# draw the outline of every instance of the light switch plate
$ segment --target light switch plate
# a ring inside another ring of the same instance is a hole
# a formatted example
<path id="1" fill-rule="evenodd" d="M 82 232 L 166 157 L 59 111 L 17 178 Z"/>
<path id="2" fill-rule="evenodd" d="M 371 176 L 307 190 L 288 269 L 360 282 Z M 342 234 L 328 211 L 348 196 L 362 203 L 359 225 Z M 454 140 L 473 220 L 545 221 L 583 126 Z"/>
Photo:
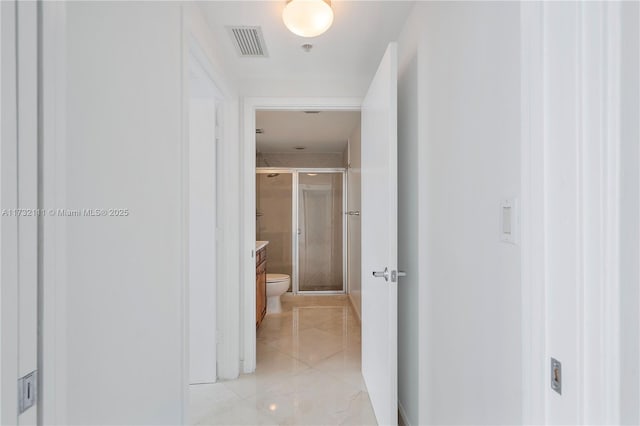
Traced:
<path id="1" fill-rule="evenodd" d="M 519 204 L 517 198 L 501 199 L 500 208 L 500 227 L 499 231 L 500 241 L 508 243 L 515 244 L 519 244 Z"/>

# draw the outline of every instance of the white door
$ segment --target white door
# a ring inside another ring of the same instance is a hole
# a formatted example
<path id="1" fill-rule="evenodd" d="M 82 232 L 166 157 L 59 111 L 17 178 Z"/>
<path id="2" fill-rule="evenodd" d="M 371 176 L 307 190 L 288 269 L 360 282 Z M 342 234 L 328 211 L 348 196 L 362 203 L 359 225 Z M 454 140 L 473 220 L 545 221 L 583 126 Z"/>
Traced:
<path id="1" fill-rule="evenodd" d="M 397 425 L 397 126 L 397 43 L 390 43 L 368 90 L 362 106 L 362 223 L 362 371 L 378 423 L 382 425 Z"/>

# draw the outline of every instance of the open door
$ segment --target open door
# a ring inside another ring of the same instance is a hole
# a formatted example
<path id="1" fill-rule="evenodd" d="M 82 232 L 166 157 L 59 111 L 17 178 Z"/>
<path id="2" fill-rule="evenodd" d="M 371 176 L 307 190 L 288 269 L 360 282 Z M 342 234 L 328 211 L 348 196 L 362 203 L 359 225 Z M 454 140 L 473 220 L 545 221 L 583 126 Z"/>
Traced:
<path id="1" fill-rule="evenodd" d="M 397 425 L 397 419 L 397 191 L 397 43 L 390 43 L 368 90 L 362 106 L 362 254 L 362 371 L 378 423 L 382 425 Z"/>

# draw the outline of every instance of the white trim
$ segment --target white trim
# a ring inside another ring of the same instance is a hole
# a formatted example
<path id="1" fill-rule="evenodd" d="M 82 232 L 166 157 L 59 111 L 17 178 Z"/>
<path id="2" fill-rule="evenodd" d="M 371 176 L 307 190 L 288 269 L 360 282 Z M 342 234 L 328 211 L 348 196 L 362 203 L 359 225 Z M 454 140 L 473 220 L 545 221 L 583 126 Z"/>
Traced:
<path id="1" fill-rule="evenodd" d="M 42 240 L 43 248 L 42 337 L 41 360 L 42 370 L 40 375 L 42 382 L 41 394 L 42 420 L 43 424 L 67 424 L 67 339 L 66 302 L 67 265 L 66 254 L 66 217 L 44 217 L 43 222 L 43 231 Z M 61 208 L 66 207 L 66 9 L 64 3 L 44 2 L 42 6 L 42 84 L 43 139 L 42 162 L 43 204 L 41 208 Z"/>
<path id="2" fill-rule="evenodd" d="M 18 208 L 32 209 L 38 207 L 38 184 L 39 114 L 39 18 L 39 6 L 35 3 L 17 2 L 17 41 L 18 75 L 17 79 L 18 113 L 18 149 L 17 154 Z M 38 348 L 39 344 L 38 321 L 39 317 L 38 296 L 39 264 L 38 253 L 38 217 L 19 216 L 18 221 L 18 281 L 19 291 L 18 346 L 19 350 L 18 361 L 20 377 L 38 369 Z M 19 422 L 23 424 L 37 423 L 39 406 L 35 405 L 19 415 Z"/>
<path id="3" fill-rule="evenodd" d="M 188 424 L 189 420 L 190 397 L 189 386 L 189 262 L 189 136 L 189 118 L 188 114 L 189 96 L 189 79 L 190 63 L 189 59 L 190 45 L 184 8 L 180 8 L 181 42 L 180 58 L 181 62 L 181 79 L 182 97 L 180 109 L 181 113 L 181 130 L 182 140 L 180 146 L 180 166 L 181 170 L 180 177 L 181 181 L 180 200 L 181 205 L 180 214 L 181 231 L 180 232 L 181 238 L 179 243 L 181 256 L 180 269 L 181 282 L 180 287 L 180 308 L 181 336 L 180 340 L 181 350 L 181 406 L 180 415 L 182 424 Z"/>
<path id="4" fill-rule="evenodd" d="M 576 390 L 576 407 L 566 407 L 566 415 L 571 416 L 579 423 L 616 424 L 620 422 L 619 260 L 620 225 L 619 221 L 620 195 L 620 4 L 580 3 L 571 11 L 576 33 L 566 35 L 575 38 L 575 81 L 573 105 L 575 117 L 575 140 L 567 141 L 576 151 L 576 225 L 575 303 L 578 310 L 575 319 L 575 359 L 568 360 L 570 369 L 574 363 L 578 377 L 571 387 Z M 545 135 L 545 93 L 548 89 L 545 70 L 554 65 L 546 55 L 545 47 L 557 40 L 545 39 L 546 14 L 555 14 L 555 8 L 543 3 L 524 3 L 521 7 L 522 41 L 522 176 L 522 246 L 523 424 L 544 424 L 555 421 L 560 412 L 550 413 L 547 398 L 554 397 L 548 386 L 548 354 L 545 347 L 547 330 L 556 324 L 548 324 L 545 318 L 548 280 L 545 262 L 546 250 L 546 192 L 553 183 L 545 169 L 545 158 L 548 141 Z"/>
<path id="5" fill-rule="evenodd" d="M 241 331 L 241 368 L 244 373 L 252 373 L 256 367 L 255 295 L 255 262 L 254 258 L 255 242 L 255 154 L 256 150 L 255 141 L 255 114 L 257 110 L 296 110 L 315 109 L 341 111 L 359 111 L 361 107 L 361 98 L 313 98 L 283 97 L 281 98 L 244 98 L 243 103 L 241 146 L 241 216 L 242 226 L 241 235 L 240 266 L 241 287 L 240 291 L 241 305 L 240 323 Z"/>
<path id="6" fill-rule="evenodd" d="M 620 424 L 620 343 L 619 339 L 620 291 L 619 273 L 620 261 L 619 246 L 620 164 L 620 9 L 617 3 L 581 3 L 579 19 L 582 28 L 579 37 L 581 60 L 578 65 L 581 81 L 578 87 L 577 110 L 580 128 L 578 165 L 581 171 L 579 178 L 579 212 L 578 247 L 581 261 L 578 265 L 579 292 L 584 303 L 577 326 L 579 331 L 578 364 L 581 372 L 578 423 L 609 424 Z"/>
<path id="7" fill-rule="evenodd" d="M 217 336 L 218 340 L 217 361 L 217 374 L 219 379 L 234 379 L 238 377 L 240 365 L 240 317 L 238 313 L 240 307 L 239 262 L 239 254 L 240 242 L 238 236 L 241 224 L 239 216 L 240 203 L 239 138 L 239 110 L 237 94 L 216 58 L 207 22 L 204 20 L 200 6 L 196 4 L 182 5 L 184 38 L 195 42 L 201 50 L 196 55 L 204 69 L 221 93 L 222 105 L 216 109 L 221 115 L 219 124 L 222 128 L 217 147 L 217 163 L 219 180 L 217 217 L 220 224 L 217 231 L 218 241 L 217 247 L 225 247 L 217 251 L 218 261 L 217 320 Z"/>
<path id="8" fill-rule="evenodd" d="M 18 347 L 18 294 L 17 217 L 0 217 L 0 224 L 0 340 L 0 424 L 18 424 L 17 409 Z M 16 40 L 16 2 L 0 2 L 0 55 L 2 68 L 0 70 L 0 91 L 2 95 L 0 99 L 0 200 L 2 209 L 17 208 L 17 112 L 16 67 L 17 63 Z"/>
<path id="9" fill-rule="evenodd" d="M 525 3 L 521 5 L 521 102 L 522 107 L 521 150 L 521 252 L 522 355 L 523 424 L 544 424 L 546 417 L 546 401 L 545 397 L 546 371 L 545 269 L 544 234 L 545 227 L 544 210 L 544 187 L 545 149 L 543 141 L 543 45 L 543 5 L 539 3 Z"/>
<path id="10" fill-rule="evenodd" d="M 183 238 L 181 242 L 183 257 L 182 314 L 182 329 L 183 335 L 181 343 L 183 351 L 182 384 L 183 395 L 182 416 L 183 425 L 190 422 L 190 397 L 189 336 L 190 332 L 189 317 L 189 235 L 190 231 L 189 216 L 189 182 L 190 178 L 189 155 L 190 138 L 189 131 L 190 73 L 195 73 L 209 84 L 216 104 L 216 185 L 216 293 L 216 341 L 221 342 L 220 330 L 223 325 L 217 320 L 227 314 L 221 307 L 221 294 L 226 294 L 225 283 L 229 283 L 228 272 L 223 266 L 228 264 L 227 258 L 234 255 L 224 249 L 226 240 L 220 231 L 222 227 L 218 226 L 222 219 L 222 211 L 225 205 L 223 192 L 222 165 L 226 162 L 219 153 L 229 142 L 225 136 L 225 119 L 224 105 L 229 98 L 224 95 L 229 90 L 220 90 L 219 77 L 197 37 L 191 30 L 185 11 L 181 8 L 183 29 L 182 60 L 183 64 L 182 77 L 183 94 L 182 99 L 182 130 L 183 138 L 181 158 L 182 170 L 182 214 Z M 219 343 L 216 356 L 218 378 L 222 368 L 224 377 L 226 369 L 237 370 L 228 365 L 228 357 L 224 358 L 220 355 L 226 349 Z"/>
<path id="11" fill-rule="evenodd" d="M 606 424 L 620 424 L 620 268 L 620 208 L 620 89 L 621 77 L 620 73 L 621 53 L 621 9 L 618 1 L 605 4 L 605 47 L 606 57 L 604 58 L 606 70 L 605 117 L 605 151 L 606 159 L 602 178 L 605 197 L 604 212 L 604 231 L 606 236 L 603 241 L 605 249 L 603 263 L 604 280 L 602 283 L 604 296 L 603 325 L 603 342 L 604 356 L 602 360 L 604 375 L 604 419 Z"/>
<path id="12" fill-rule="evenodd" d="M 584 66 L 587 56 L 582 48 L 585 38 L 585 8 L 583 3 L 575 3 L 575 12 L 575 63 L 574 88 L 575 97 L 574 101 L 575 109 L 575 138 L 573 142 L 576 155 L 576 167 L 575 176 L 576 184 L 575 201 L 577 210 L 575 220 L 575 252 L 576 300 L 574 300 L 576 313 L 576 331 L 575 335 L 576 347 L 576 354 L 585 354 L 574 359 L 576 375 L 575 380 L 577 412 L 576 413 L 576 424 L 585 424 L 585 403 L 588 391 L 588 379 L 583 375 L 589 360 L 585 352 L 585 348 L 589 341 L 585 331 L 585 321 L 589 318 L 585 302 L 589 299 L 589 295 L 585 288 L 586 279 L 585 275 L 586 271 L 585 266 L 588 253 L 585 241 L 586 225 L 588 218 L 585 209 L 585 200 L 589 202 L 588 184 L 588 165 L 586 160 L 589 156 L 589 149 L 586 135 L 588 131 L 585 127 L 585 121 L 584 117 L 588 109 L 586 104 L 585 85 L 587 79 L 585 66 Z"/>

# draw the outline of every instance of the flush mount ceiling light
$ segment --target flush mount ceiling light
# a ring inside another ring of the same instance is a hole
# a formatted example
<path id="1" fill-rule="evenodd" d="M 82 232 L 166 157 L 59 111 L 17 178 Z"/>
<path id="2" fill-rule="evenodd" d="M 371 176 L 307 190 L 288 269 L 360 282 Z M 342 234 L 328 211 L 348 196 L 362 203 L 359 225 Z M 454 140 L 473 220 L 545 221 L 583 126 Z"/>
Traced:
<path id="1" fill-rule="evenodd" d="M 332 25 L 334 16 L 330 0 L 288 0 L 283 12 L 283 20 L 288 29 L 295 34 L 304 37 L 314 37 L 320 35 L 329 29 Z"/>

